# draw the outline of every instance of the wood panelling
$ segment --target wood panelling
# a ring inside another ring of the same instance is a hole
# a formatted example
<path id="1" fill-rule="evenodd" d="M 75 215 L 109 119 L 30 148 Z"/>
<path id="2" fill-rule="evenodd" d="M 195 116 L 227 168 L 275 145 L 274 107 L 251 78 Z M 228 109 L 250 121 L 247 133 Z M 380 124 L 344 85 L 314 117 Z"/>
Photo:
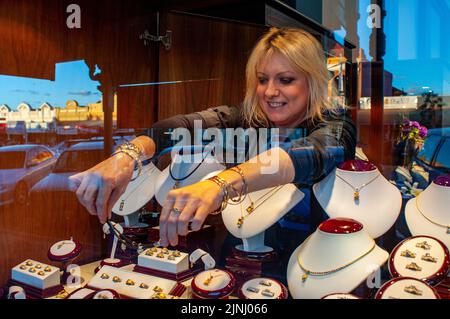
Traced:
<path id="1" fill-rule="evenodd" d="M 117 128 L 130 128 L 139 129 L 151 127 L 155 119 L 155 104 L 156 90 L 155 86 L 138 86 L 136 87 L 119 87 L 117 91 L 117 103 L 119 112 L 117 122 Z"/>
<path id="2" fill-rule="evenodd" d="M 162 16 L 160 33 L 164 34 L 166 30 L 171 30 L 173 35 L 173 45 L 171 50 L 167 51 L 160 47 L 159 81 L 192 81 L 169 87 L 161 86 L 162 93 L 159 97 L 158 119 L 163 119 L 170 116 L 200 110 L 221 104 L 227 104 L 231 105 L 240 103 L 243 99 L 245 91 L 245 65 L 250 52 L 260 35 L 265 31 L 264 27 L 193 15 L 178 13 L 167 13 Z M 174 89 L 173 93 L 168 93 L 169 89 Z"/>

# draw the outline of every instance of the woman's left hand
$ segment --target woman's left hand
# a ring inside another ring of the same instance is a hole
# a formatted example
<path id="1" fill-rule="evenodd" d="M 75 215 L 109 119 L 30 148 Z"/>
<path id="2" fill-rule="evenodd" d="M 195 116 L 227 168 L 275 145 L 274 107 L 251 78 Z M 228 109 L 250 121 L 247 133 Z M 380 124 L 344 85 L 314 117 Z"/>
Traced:
<path id="1" fill-rule="evenodd" d="M 191 223 L 191 230 L 196 231 L 200 230 L 202 225 L 209 213 L 213 212 L 220 208 L 223 198 L 223 194 L 221 188 L 212 181 L 206 180 L 178 189 L 171 190 L 168 194 L 163 206 L 160 218 L 160 245 L 165 246 L 171 245 L 175 247 L 178 243 L 178 236 L 186 236 L 189 230 L 189 223 Z"/>

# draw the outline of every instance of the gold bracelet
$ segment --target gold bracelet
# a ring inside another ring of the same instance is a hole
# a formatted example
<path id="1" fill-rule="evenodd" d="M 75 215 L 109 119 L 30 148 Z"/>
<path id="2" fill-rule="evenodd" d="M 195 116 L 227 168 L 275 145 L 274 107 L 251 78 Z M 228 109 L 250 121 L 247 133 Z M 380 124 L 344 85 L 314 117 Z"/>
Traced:
<path id="1" fill-rule="evenodd" d="M 219 186 L 223 193 L 223 200 L 221 206 L 218 210 L 215 211 L 210 213 L 211 215 L 215 215 L 219 214 L 226 208 L 228 201 L 228 193 L 227 186 L 228 184 L 224 179 L 217 176 L 213 176 L 213 177 L 207 179 L 215 183 Z"/>
<path id="2" fill-rule="evenodd" d="M 112 156 L 114 156 L 120 153 L 123 153 L 129 156 L 135 163 L 138 169 L 138 173 L 136 177 L 130 180 L 132 181 L 139 177 L 142 171 L 142 164 L 138 157 L 137 157 L 135 153 L 127 149 L 118 149 L 117 151 L 112 154 Z"/>
<path id="3" fill-rule="evenodd" d="M 248 184 L 245 177 L 243 170 L 238 166 L 234 166 L 236 167 L 232 167 L 228 170 L 230 170 L 234 172 L 239 174 L 242 180 L 242 187 L 241 194 L 247 194 L 248 192 Z"/>

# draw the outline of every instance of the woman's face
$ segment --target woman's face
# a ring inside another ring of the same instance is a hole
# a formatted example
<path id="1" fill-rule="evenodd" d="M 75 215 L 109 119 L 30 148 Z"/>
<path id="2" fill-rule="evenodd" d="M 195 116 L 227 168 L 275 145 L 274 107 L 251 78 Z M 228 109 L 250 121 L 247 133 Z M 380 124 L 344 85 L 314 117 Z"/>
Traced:
<path id="1" fill-rule="evenodd" d="M 257 91 L 260 106 L 268 118 L 272 122 L 278 127 L 295 127 L 302 122 L 307 110 L 308 92 L 307 80 L 304 75 L 295 71 L 285 57 L 279 53 L 275 53 L 264 59 L 257 68 L 257 76 L 258 80 Z"/>

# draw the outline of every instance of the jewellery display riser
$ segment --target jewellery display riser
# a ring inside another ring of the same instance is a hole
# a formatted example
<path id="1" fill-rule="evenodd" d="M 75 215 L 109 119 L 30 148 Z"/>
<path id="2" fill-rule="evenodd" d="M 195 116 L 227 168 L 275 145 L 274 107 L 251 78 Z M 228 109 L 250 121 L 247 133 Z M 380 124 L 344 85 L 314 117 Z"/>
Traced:
<path id="1" fill-rule="evenodd" d="M 196 232 L 190 232 L 185 236 L 178 236 L 178 245 L 172 248 L 185 252 L 190 254 L 197 249 L 200 248 L 204 249 L 206 251 L 211 251 L 211 247 L 209 247 L 209 243 L 214 243 L 215 233 L 213 226 L 208 226 L 210 227 L 205 227 L 200 230 Z M 151 244 L 160 240 L 159 232 L 159 228 L 152 228 L 149 231 L 148 240 Z"/>
<path id="2" fill-rule="evenodd" d="M 198 273 L 205 269 L 200 267 L 200 265 L 182 272 L 176 274 L 157 270 L 139 266 L 140 265 L 136 265 L 133 270 L 135 272 L 150 275 L 167 279 L 179 282 L 182 282 L 194 276 Z"/>
<path id="3" fill-rule="evenodd" d="M 450 277 L 448 277 L 444 279 L 435 286 L 434 287 L 441 298 L 442 299 L 447 300 L 445 299 L 450 300 Z"/>
<path id="4" fill-rule="evenodd" d="M 19 286 L 23 288 L 26 294 L 27 299 L 41 299 L 50 297 L 55 295 L 65 288 L 61 285 L 62 284 L 56 286 L 45 289 L 44 290 L 36 288 L 20 282 L 10 279 L 8 283 L 8 286 Z"/>

